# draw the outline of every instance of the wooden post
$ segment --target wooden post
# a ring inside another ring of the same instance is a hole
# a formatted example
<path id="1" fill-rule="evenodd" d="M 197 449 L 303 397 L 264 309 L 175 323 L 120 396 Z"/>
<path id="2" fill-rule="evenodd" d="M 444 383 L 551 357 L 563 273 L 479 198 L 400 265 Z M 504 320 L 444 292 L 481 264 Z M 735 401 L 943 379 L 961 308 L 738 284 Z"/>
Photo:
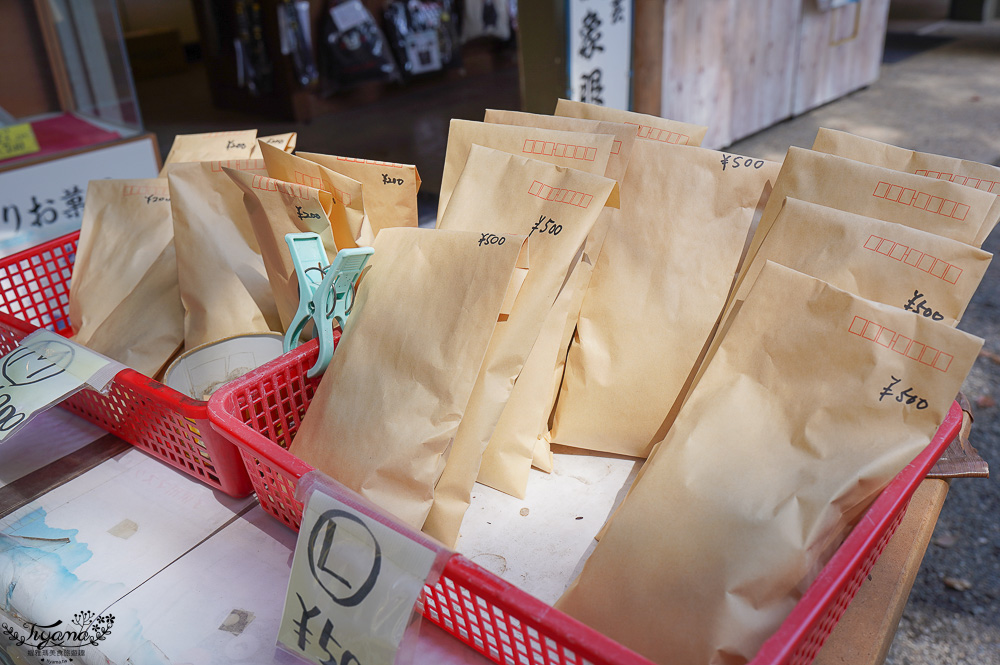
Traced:
<path id="1" fill-rule="evenodd" d="M 49 64 L 61 111 L 75 110 L 76 106 L 71 84 L 64 63 L 64 55 L 59 40 L 50 6 L 49 0 L 34 0 L 34 4 L 42 37 L 49 60 Z"/>
<path id="2" fill-rule="evenodd" d="M 568 83 L 566 54 L 567 46 L 565 0 L 521 2 L 518 7 L 519 15 L 518 55 L 522 110 L 534 113 L 553 114 L 557 99 L 566 96 Z"/>
<path id="3" fill-rule="evenodd" d="M 662 96 L 665 0 L 634 0 L 632 105 L 632 110 L 656 116 L 661 115 Z"/>

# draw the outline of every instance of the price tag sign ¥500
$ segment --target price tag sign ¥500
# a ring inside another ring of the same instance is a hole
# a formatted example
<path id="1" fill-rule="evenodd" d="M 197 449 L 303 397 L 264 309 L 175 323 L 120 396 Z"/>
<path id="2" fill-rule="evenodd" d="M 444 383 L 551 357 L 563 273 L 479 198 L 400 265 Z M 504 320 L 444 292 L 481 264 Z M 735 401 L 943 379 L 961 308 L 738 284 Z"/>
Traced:
<path id="1" fill-rule="evenodd" d="M 307 500 L 293 559 L 290 581 L 278 636 L 279 643 L 286 649 L 315 663 L 345 665 L 391 665 L 394 661 L 418 598 L 439 553 L 404 535 L 315 487 Z"/>
<path id="2" fill-rule="evenodd" d="M 18 347 L 0 358 L 0 444 L 37 414 L 79 390 L 87 384 L 101 391 L 120 369 L 124 366 L 47 330 L 39 330 L 25 338 Z"/>
<path id="3" fill-rule="evenodd" d="M 31 154 L 39 151 L 40 147 L 30 124 L 24 123 L 0 128 L 0 160 Z"/>

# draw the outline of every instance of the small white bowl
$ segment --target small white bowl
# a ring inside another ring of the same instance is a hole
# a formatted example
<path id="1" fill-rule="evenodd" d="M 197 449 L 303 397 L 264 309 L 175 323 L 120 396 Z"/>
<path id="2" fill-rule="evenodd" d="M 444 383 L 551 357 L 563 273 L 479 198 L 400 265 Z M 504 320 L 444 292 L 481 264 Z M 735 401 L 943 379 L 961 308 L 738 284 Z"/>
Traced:
<path id="1" fill-rule="evenodd" d="M 174 360 L 166 370 L 163 383 L 181 393 L 200 400 L 206 400 L 219 387 L 280 356 L 283 351 L 283 335 L 276 333 L 261 333 L 231 337 L 202 345 L 184 353 Z"/>

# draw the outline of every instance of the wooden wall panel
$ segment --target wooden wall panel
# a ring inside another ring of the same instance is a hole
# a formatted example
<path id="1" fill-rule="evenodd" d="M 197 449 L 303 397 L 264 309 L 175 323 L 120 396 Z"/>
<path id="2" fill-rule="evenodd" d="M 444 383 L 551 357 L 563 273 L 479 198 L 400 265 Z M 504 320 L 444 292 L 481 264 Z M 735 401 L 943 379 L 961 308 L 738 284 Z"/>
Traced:
<path id="1" fill-rule="evenodd" d="M 803 0 L 707 0 L 701 1 L 667 0 L 664 14 L 663 73 L 661 115 L 673 119 L 707 125 L 709 129 L 703 146 L 718 148 L 788 117 L 791 113 L 791 99 L 800 12 Z"/>
<path id="2" fill-rule="evenodd" d="M 826 12 L 819 11 L 814 2 L 804 2 L 803 6 L 794 91 L 793 112 L 799 114 L 870 84 L 878 78 L 882 58 L 890 0 L 860 0 L 860 2 Z M 852 36 L 856 24 L 856 35 Z"/>

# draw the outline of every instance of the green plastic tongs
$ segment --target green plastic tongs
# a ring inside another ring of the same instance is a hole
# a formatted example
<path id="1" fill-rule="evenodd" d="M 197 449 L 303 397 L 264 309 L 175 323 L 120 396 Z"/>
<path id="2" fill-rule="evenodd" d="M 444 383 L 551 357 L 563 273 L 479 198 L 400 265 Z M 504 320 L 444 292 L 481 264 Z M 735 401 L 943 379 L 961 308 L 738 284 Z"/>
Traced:
<path id="1" fill-rule="evenodd" d="M 319 234 L 313 233 L 286 233 L 285 240 L 289 248 L 299 286 L 299 304 L 283 340 L 283 350 L 287 352 L 299 345 L 301 335 L 309 322 L 313 321 L 313 335 L 319 339 L 319 357 L 307 374 L 310 379 L 324 372 L 334 353 L 333 320 L 337 321 L 342 331 L 353 306 L 356 283 L 374 250 L 367 247 L 340 250 L 331 265 Z"/>

